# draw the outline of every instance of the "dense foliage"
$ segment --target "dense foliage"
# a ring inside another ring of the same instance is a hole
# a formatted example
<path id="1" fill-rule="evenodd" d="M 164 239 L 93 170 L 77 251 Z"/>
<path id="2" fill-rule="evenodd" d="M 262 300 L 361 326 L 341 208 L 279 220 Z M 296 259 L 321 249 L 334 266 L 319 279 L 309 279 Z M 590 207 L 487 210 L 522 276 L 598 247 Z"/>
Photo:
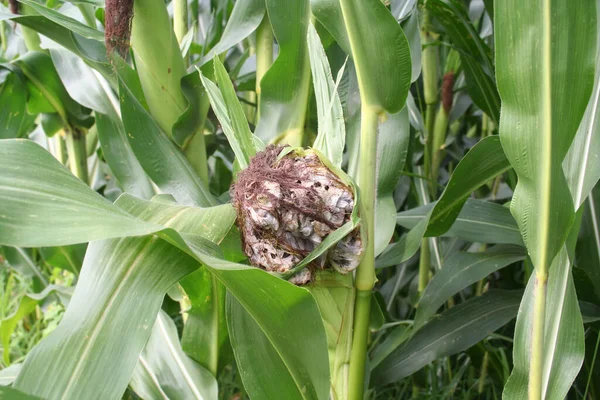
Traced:
<path id="1" fill-rule="evenodd" d="M 588 0 L 141 0 L 0 0 L 0 398 L 47 399 L 391 399 L 420 398 L 599 399 L 600 241 L 597 183 L 600 177 L 598 1 Z"/>

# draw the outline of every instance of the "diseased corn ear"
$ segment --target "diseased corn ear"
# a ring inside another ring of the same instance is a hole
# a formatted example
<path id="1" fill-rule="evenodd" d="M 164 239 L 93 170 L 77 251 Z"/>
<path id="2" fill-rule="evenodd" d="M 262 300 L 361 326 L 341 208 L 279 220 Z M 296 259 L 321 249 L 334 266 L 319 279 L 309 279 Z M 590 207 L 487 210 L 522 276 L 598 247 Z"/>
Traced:
<path id="1" fill-rule="evenodd" d="M 134 0 L 106 0 L 105 11 L 105 42 L 108 55 L 115 51 L 123 58 L 126 58 L 130 46 L 131 28 L 132 24 Z"/>
<path id="2" fill-rule="evenodd" d="M 283 146 L 270 145 L 252 159 L 248 168 L 239 173 L 237 181 L 230 190 L 233 204 L 238 214 L 237 222 L 242 235 L 244 251 L 253 265 L 270 272 L 284 273 L 289 271 L 320 244 L 328 235 L 350 220 L 355 203 L 353 190 L 319 160 L 318 154 L 310 151 L 294 150 L 279 158 Z M 342 273 L 350 272 L 357 267 L 362 253 L 362 242 L 358 228 L 344 238 L 325 254 L 309 264 L 307 268 L 292 277 L 290 281 L 296 284 L 304 284 L 311 281 L 316 269 L 333 268 Z"/>

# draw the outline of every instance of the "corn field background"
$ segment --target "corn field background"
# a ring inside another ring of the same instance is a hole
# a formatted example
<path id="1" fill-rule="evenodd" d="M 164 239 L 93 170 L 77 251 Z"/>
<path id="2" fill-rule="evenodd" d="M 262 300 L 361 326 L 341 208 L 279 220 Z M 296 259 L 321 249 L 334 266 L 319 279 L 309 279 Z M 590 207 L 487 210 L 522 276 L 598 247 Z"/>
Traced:
<path id="1" fill-rule="evenodd" d="M 600 399 L 600 216 L 600 86 L 598 0 L 0 0 L 0 399 L 220 399 L 351 400 L 370 399 Z"/>

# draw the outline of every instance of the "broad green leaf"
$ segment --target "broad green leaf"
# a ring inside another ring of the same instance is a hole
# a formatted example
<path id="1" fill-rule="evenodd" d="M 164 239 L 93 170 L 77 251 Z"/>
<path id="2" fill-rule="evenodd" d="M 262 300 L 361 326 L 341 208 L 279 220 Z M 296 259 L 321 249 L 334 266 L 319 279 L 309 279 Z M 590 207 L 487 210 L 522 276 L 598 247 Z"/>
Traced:
<path id="1" fill-rule="evenodd" d="M 486 201 L 473 199 L 467 199 L 451 228 L 441 236 L 455 237 L 472 242 L 487 243 L 497 243 L 523 245 L 521 234 L 508 208 L 498 204 Z M 398 213 L 396 221 L 398 225 L 408 229 L 411 229 L 429 215 L 430 210 L 434 207 L 436 202 Z"/>
<path id="2" fill-rule="evenodd" d="M 438 236 L 446 232 L 452 225 L 470 194 L 489 180 L 507 171 L 510 166 L 501 146 L 498 136 L 490 136 L 480 141 L 461 159 L 445 189 L 435 206 L 425 236 Z"/>
<path id="3" fill-rule="evenodd" d="M 90 244 L 75 292 L 59 326 L 29 353 L 15 384 L 16 388 L 47 399 L 119 399 L 127 386 L 138 358 L 150 334 L 164 295 L 173 284 L 197 267 L 197 261 L 164 241 L 152 236 L 96 241 Z M 114 362 L 116 356 L 119 360 L 118 364 Z"/>
<path id="4" fill-rule="evenodd" d="M 266 8 L 274 35 L 279 47 L 279 54 L 260 82 L 261 91 L 260 96 L 259 113 L 260 117 L 255 133 L 264 142 L 278 141 L 301 147 L 309 92 L 310 76 L 309 58 L 306 40 L 310 14 L 310 7 L 309 0 L 295 0 L 284 2 L 277 0 L 266 0 Z"/>
<path id="5" fill-rule="evenodd" d="M 371 383 L 378 385 L 394 382 L 412 374 L 437 358 L 454 354 L 465 350 L 477 343 L 496 330 L 503 326 L 516 316 L 517 311 L 522 292 L 493 290 L 454 307 L 441 314 L 439 318 L 430 321 L 409 340 L 395 350 L 374 369 L 371 374 Z"/>
<path id="6" fill-rule="evenodd" d="M 27 93 L 25 84 L 18 75 L 0 67 L 0 76 L 7 74 L 4 80 L 0 85 L 0 139 L 17 138 L 22 136 L 26 133 L 27 125 L 32 123 L 32 117 L 28 115 L 26 111 Z"/>
<path id="7" fill-rule="evenodd" d="M 228 289 L 245 311 L 241 315 L 247 325 L 255 328 L 256 338 L 266 338 L 272 347 L 272 351 L 279 356 L 277 363 L 283 363 L 295 385 L 306 387 L 307 393 L 316 393 L 318 398 L 325 398 L 329 387 L 326 337 L 317 306 L 312 297 L 307 291 L 271 275 L 260 269 L 230 262 L 214 256 L 206 251 L 194 238 L 200 224 L 188 214 L 196 209 L 190 207 L 187 212 L 180 212 L 176 206 L 163 207 L 125 195 L 119 201 L 119 205 L 129 212 L 145 220 L 155 223 L 168 222 L 169 226 L 181 233 L 186 242 L 171 242 L 179 246 L 207 267 Z M 256 380 L 260 371 L 254 369 L 255 362 L 245 358 L 241 362 L 233 338 L 232 340 L 239 367 L 247 373 L 245 380 Z M 231 223 L 216 225 L 229 227 L 236 216 L 231 205 L 217 207 L 228 211 Z M 230 325 L 229 332 L 232 337 Z"/>
<path id="8" fill-rule="evenodd" d="M 64 27 L 73 32 L 85 38 L 95 40 L 100 42 L 104 42 L 104 35 L 103 33 L 59 12 L 44 6 L 31 0 L 17 0 L 21 3 L 29 7 L 49 20 Z"/>
<path id="9" fill-rule="evenodd" d="M 219 87 L 202 75 L 200 71 L 198 72 L 208 95 L 212 107 L 220 123 L 239 164 L 241 169 L 247 168 L 250 162 L 250 158 L 255 155 L 256 151 L 253 141 L 253 137 L 247 122 L 245 115 L 237 97 L 234 87 L 223 65 L 216 56 L 213 61 L 214 69 L 214 75 Z"/>
<path id="10" fill-rule="evenodd" d="M 136 98 L 129 85 L 133 85 L 136 83 L 125 81 L 125 74 L 121 73 L 119 77 L 121 111 L 123 123 L 126 131 L 127 137 L 135 155 L 149 177 L 166 193 L 172 194 L 181 204 L 194 204 L 204 206 L 216 205 L 216 201 L 209 192 L 181 152 L 169 139 Z"/>
<path id="11" fill-rule="evenodd" d="M 181 80 L 185 74 L 184 60 L 180 52 L 178 43 L 171 24 L 167 10 L 162 0 L 146 0 L 143 4 L 134 2 L 134 9 L 131 34 L 131 44 L 134 54 L 136 68 L 151 115 L 164 133 L 172 137 L 172 127 L 186 110 L 187 102 L 181 89 Z M 183 144 L 183 137 L 174 138 L 179 145 Z"/>
<path id="12" fill-rule="evenodd" d="M 323 271 L 317 275 L 315 283 L 308 288 L 318 305 L 325 327 L 327 336 L 331 385 L 331 399 L 347 399 L 349 390 L 349 369 L 352 338 L 352 332 L 355 296 L 355 291 L 352 284 L 352 277 L 348 275 L 341 275 L 334 272 Z"/>
<path id="13" fill-rule="evenodd" d="M 539 328 L 545 337 L 542 346 L 540 381 L 531 383 L 533 388 L 539 388 L 541 398 L 563 399 L 578 372 L 584 356 L 582 322 L 570 271 L 569 255 L 575 244 L 564 244 L 571 230 L 578 231 L 579 222 L 575 222 L 575 209 L 586 197 L 580 185 L 578 190 L 570 190 L 562 165 L 579 126 L 592 90 L 595 66 L 596 32 L 596 8 L 593 2 L 579 3 L 575 6 L 559 1 L 522 3 L 509 1 L 498 3 L 495 12 L 497 76 L 503 107 L 500 124 L 500 134 L 505 152 L 519 178 L 510 208 L 520 228 L 534 266 L 541 274 L 549 273 L 546 291 L 544 326 Z M 530 353 L 533 343 L 534 302 L 541 287 L 533 274 L 520 308 L 515 330 L 514 369 L 504 391 L 505 398 L 524 398 L 528 397 Z M 516 62 L 523 54 L 528 54 L 527 68 Z M 567 171 L 567 175 L 581 176 L 588 171 Z M 515 15 L 513 7 L 519 7 L 520 12 Z M 586 159 L 585 153 L 578 158 Z"/>
<path id="14" fill-rule="evenodd" d="M 34 247 L 66 245 L 122 236 L 142 235 L 159 230 L 160 226 L 139 222 L 95 192 L 90 190 L 88 186 L 74 176 L 50 154 L 38 145 L 28 140 L 0 140 L 0 201 L 3 206 L 0 212 L 0 244 L 12 246 Z"/>
<path id="15" fill-rule="evenodd" d="M 143 198 L 151 198 L 154 193 L 151 183 L 136 158 L 127 139 L 124 128 L 119 116 L 120 112 L 118 100 L 105 79 L 87 65 L 78 57 L 72 53 L 63 49 L 52 49 L 50 53 L 57 71 L 71 97 L 84 106 L 96 111 L 96 123 L 100 145 L 105 159 L 125 191 Z"/>
<path id="16" fill-rule="evenodd" d="M 462 4 L 455 0 L 444 1 L 440 0 L 427 1 L 426 5 L 431 14 L 442 24 L 452 42 L 458 48 L 467 84 L 467 89 L 473 100 L 484 112 L 497 122 L 500 116 L 500 99 L 494 78 L 494 70 L 492 62 L 492 52 L 479 35 L 471 23 L 468 15 Z"/>
<path id="17" fill-rule="evenodd" d="M 197 270 L 180 281 L 180 285 L 184 290 L 191 307 L 186 313 L 187 317 L 183 331 L 182 340 L 182 347 L 188 355 L 208 370 L 217 375 L 231 351 L 228 349 L 229 345 L 225 312 L 225 300 L 226 290 L 222 283 L 204 266 Z"/>
<path id="18" fill-rule="evenodd" d="M 267 335 L 257 322 L 235 298 L 227 296 L 227 318 L 230 337 L 244 386 L 251 398 L 276 398 L 280 396 L 287 399 L 321 399 L 325 400 L 329 398 L 329 370 L 321 371 L 321 375 L 311 374 L 313 379 L 307 379 L 307 371 L 302 371 L 301 354 L 296 354 L 291 358 L 283 358 L 275 340 L 278 333 L 272 332 L 276 335 Z M 320 319 L 311 322 L 311 326 L 304 326 L 301 331 L 294 331 L 292 335 L 288 335 L 288 340 L 293 341 L 287 345 L 292 346 L 304 336 L 303 331 L 322 326 Z M 291 314 L 298 312 L 300 306 L 286 297 L 277 299 L 283 303 Z M 320 343 L 317 349 L 311 351 L 313 357 L 327 358 L 327 347 L 321 346 L 326 343 Z M 292 328 L 280 324 L 279 333 Z M 279 319 L 280 316 L 271 315 L 272 319 Z"/>
<path id="19" fill-rule="evenodd" d="M 513 263 L 523 260 L 526 256 L 524 249 L 518 246 L 495 246 L 487 251 L 479 253 L 473 253 L 459 252 L 448 258 L 444 263 L 441 270 L 435 274 L 425 289 L 419 301 L 413 326 L 413 330 L 418 330 L 433 316 L 446 300 L 468 286 L 484 278 L 492 273 Z"/>
<path id="20" fill-rule="evenodd" d="M 332 75 L 330 66 L 321 41 L 313 25 L 309 24 L 308 33 L 307 38 L 311 69 L 313 78 L 313 84 L 317 107 L 318 121 L 318 134 L 312 146 L 318 150 L 326 156 L 334 164 L 339 167 L 341 166 L 346 134 L 345 131 L 344 118 L 340 99 L 337 91 L 343 72 L 343 66 L 338 73 L 337 81 L 334 82 Z"/>
<path id="21" fill-rule="evenodd" d="M 19 15 L 2 13 L 0 7 L 0 20 L 12 20 L 45 36 L 79 56 L 89 65 L 100 72 L 104 77 L 114 84 L 115 82 L 112 76 L 112 68 L 106 57 L 106 49 L 103 42 L 93 39 L 89 39 L 82 36 L 69 30 L 67 22 L 63 25 L 64 20 L 56 23 L 40 15 Z"/>
<path id="22" fill-rule="evenodd" d="M 94 381 L 86 376 L 94 369 L 111 376 L 113 396 L 118 396 L 127 383 L 143 345 L 150 333 L 149 328 L 157 313 L 161 298 L 173 284 L 197 268 L 199 262 L 207 266 L 239 301 L 285 363 L 299 385 L 309 388 L 321 398 L 328 394 L 328 370 L 326 337 L 317 306 L 309 292 L 256 268 L 234 263 L 215 257 L 214 248 L 204 235 L 226 234 L 236 214 L 230 205 L 203 209 L 148 202 L 124 194 L 117 204 L 122 210 L 121 220 L 120 233 L 136 224 L 140 225 L 137 235 L 162 229 L 157 234 L 171 244 L 152 236 L 97 242 L 90 245 L 73 299 L 60 327 L 31 353 L 17 382 L 35 393 L 70 394 L 96 382 L 104 384 L 108 378 L 95 374 Z M 70 224 L 45 218 L 54 224 L 52 236 L 40 236 L 33 245 L 49 245 L 44 241 L 55 241 L 56 230 L 62 228 L 65 236 L 74 242 L 83 241 L 81 232 Z M 40 176 L 40 169 L 67 171 L 56 160 L 36 145 L 30 145 L 51 158 L 38 166 L 24 159 L 16 147 L 12 153 L 28 164 L 28 177 Z M 87 239 L 101 239 L 105 222 L 114 212 L 114 206 L 105 201 L 104 215 L 87 222 Z M 9 217 L 21 224 L 22 208 L 9 208 Z M 93 366 L 82 359 L 93 349 L 99 349 Z M 210 227 L 193 214 L 216 215 Z M 39 378 L 38 369 L 56 370 L 58 375 L 43 375 L 51 384 Z M 182 237 L 156 223 L 165 223 L 184 233 Z M 87 187 L 74 188 L 71 194 L 94 193 Z M 118 370 L 112 365 L 116 353 L 122 361 Z M 171 245 L 177 246 L 196 259 L 192 261 Z M 34 199 L 37 208 L 46 203 L 43 197 Z M 29 142 L 13 140 L 0 142 L 21 145 Z M 126 326 L 133 331 L 126 333 L 114 327 Z M 134 219 L 130 214 L 152 222 L 144 223 Z M 61 368 L 50 368 L 51 362 L 61 363 Z M 89 203 L 83 211 L 96 211 Z M 94 299 L 93 303 L 82 300 L 83 296 Z M 67 232 L 68 228 L 77 232 L 79 237 Z M 231 219 L 225 224 L 223 213 Z M 127 340 L 114 339 L 111 335 L 116 335 Z M 3 223 L 0 232 L 7 231 Z M 139 324 L 132 324 L 133 316 Z M 64 359 L 58 355 L 65 351 Z M 97 266 L 99 259 L 103 268 Z M 89 306 L 79 308 L 82 303 Z"/>
<path id="23" fill-rule="evenodd" d="M 13 62 L 19 67 L 23 74 L 27 78 L 29 86 L 35 89 L 52 108 L 49 112 L 57 112 L 60 116 L 65 126 L 75 125 L 88 128 L 94 123 L 91 117 L 85 113 L 81 106 L 72 99 L 69 95 L 61 81 L 56 71 L 50 56 L 41 52 L 29 52 Z"/>
<path id="24" fill-rule="evenodd" d="M 338 44 L 347 54 L 351 54 L 351 50 L 350 43 L 346 29 L 339 1 L 335 0 L 311 0 L 310 3 L 312 12 L 316 18 L 329 32 L 334 38 Z"/>
<path id="25" fill-rule="evenodd" d="M 154 399 L 163 400 L 167 398 L 176 399 L 195 399 L 206 400 L 217 399 L 217 381 L 208 371 L 186 356 L 180 345 L 176 327 L 172 320 L 164 311 L 160 311 L 157 318 L 148 341 L 140 356 L 132 377 L 131 386 L 137 394 L 144 399 L 152 400 Z"/>
<path id="26" fill-rule="evenodd" d="M 415 82 L 420 76 L 422 67 L 421 62 L 421 39 L 418 19 L 419 17 L 416 6 L 416 2 L 415 1 L 412 11 L 408 17 L 401 22 L 401 26 L 406 36 L 409 43 L 411 56 L 411 82 Z M 394 16 L 398 19 L 397 15 Z"/>
<path id="27" fill-rule="evenodd" d="M 571 272 L 571 266 L 565 246 L 554 260 L 551 268 L 547 286 L 546 315 L 544 334 L 543 399 L 564 399 L 581 367 L 584 355 L 583 323 Z M 531 275 L 519 309 L 515 330 L 513 355 L 514 367 L 503 391 L 503 399 L 528 399 L 528 393 L 530 358 L 530 350 L 532 343 L 532 335 L 534 306 L 535 274 Z"/>
<path id="28" fill-rule="evenodd" d="M 400 346 L 409 339 L 412 337 L 413 332 L 410 328 L 410 320 L 407 324 L 401 324 L 392 329 L 381 343 L 374 347 L 369 360 L 371 368 L 374 369 L 384 360 Z"/>
<path id="29" fill-rule="evenodd" d="M 381 254 L 389 243 L 394 233 L 396 225 L 394 217 L 396 213 L 396 205 L 393 197 L 394 191 L 404 169 L 410 138 L 410 128 L 407 106 L 399 113 L 388 115 L 386 121 L 380 124 L 378 136 L 377 187 L 377 196 L 375 210 L 375 256 Z"/>
<path id="30" fill-rule="evenodd" d="M 12 384 L 16 378 L 21 369 L 21 363 L 17 364 L 13 364 L 6 368 L 0 369 L 0 386 L 7 386 Z"/>
<path id="31" fill-rule="evenodd" d="M 410 48 L 407 40 L 401 28 L 384 4 L 377 0 L 365 0 L 361 1 L 343 0 L 340 3 L 343 17 L 348 34 L 356 69 L 362 97 L 366 103 L 362 106 L 369 106 L 378 112 L 385 111 L 392 113 L 399 112 L 404 106 L 411 80 L 411 67 Z"/>
<path id="32" fill-rule="evenodd" d="M 256 29 L 262 20 L 265 13 L 265 0 L 240 0 L 235 2 L 223 33 L 219 41 L 202 59 L 199 63 L 202 65 L 212 60 L 214 56 L 223 53 L 253 33 Z"/>
<path id="33" fill-rule="evenodd" d="M 434 207 L 427 216 L 418 223 L 404 236 L 397 242 L 389 246 L 376 261 L 376 266 L 380 268 L 396 265 L 412 257 L 420 246 L 421 240 L 424 236 L 438 236 L 447 232 L 455 221 L 468 197 L 473 191 L 498 175 L 508 170 L 510 166 L 502 150 L 499 138 L 495 136 L 489 136 L 477 143 L 463 158 L 454 171 L 444 191 Z"/>
<path id="34" fill-rule="evenodd" d="M 564 243 L 574 218 L 574 207 L 561 166 L 582 118 L 592 90 L 595 66 L 596 32 L 596 10 L 594 2 L 581 2 L 576 5 L 558 1 L 535 1 L 524 3 L 512 0 L 498 2 L 495 11 L 496 62 L 498 86 L 502 100 L 503 109 L 499 126 L 502 145 L 507 157 L 519 178 L 512 201 L 511 210 L 520 228 L 534 266 L 547 270 Z"/>

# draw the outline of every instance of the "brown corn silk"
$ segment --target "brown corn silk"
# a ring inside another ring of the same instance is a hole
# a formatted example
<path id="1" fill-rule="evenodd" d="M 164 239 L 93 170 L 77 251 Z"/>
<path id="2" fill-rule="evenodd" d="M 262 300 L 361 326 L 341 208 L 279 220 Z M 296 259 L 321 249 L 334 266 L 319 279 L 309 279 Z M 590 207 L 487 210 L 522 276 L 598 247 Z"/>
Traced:
<path id="1" fill-rule="evenodd" d="M 108 55 L 115 51 L 123 58 L 126 58 L 130 46 L 131 28 L 133 13 L 134 0 L 106 0 L 105 7 L 105 42 Z"/>

